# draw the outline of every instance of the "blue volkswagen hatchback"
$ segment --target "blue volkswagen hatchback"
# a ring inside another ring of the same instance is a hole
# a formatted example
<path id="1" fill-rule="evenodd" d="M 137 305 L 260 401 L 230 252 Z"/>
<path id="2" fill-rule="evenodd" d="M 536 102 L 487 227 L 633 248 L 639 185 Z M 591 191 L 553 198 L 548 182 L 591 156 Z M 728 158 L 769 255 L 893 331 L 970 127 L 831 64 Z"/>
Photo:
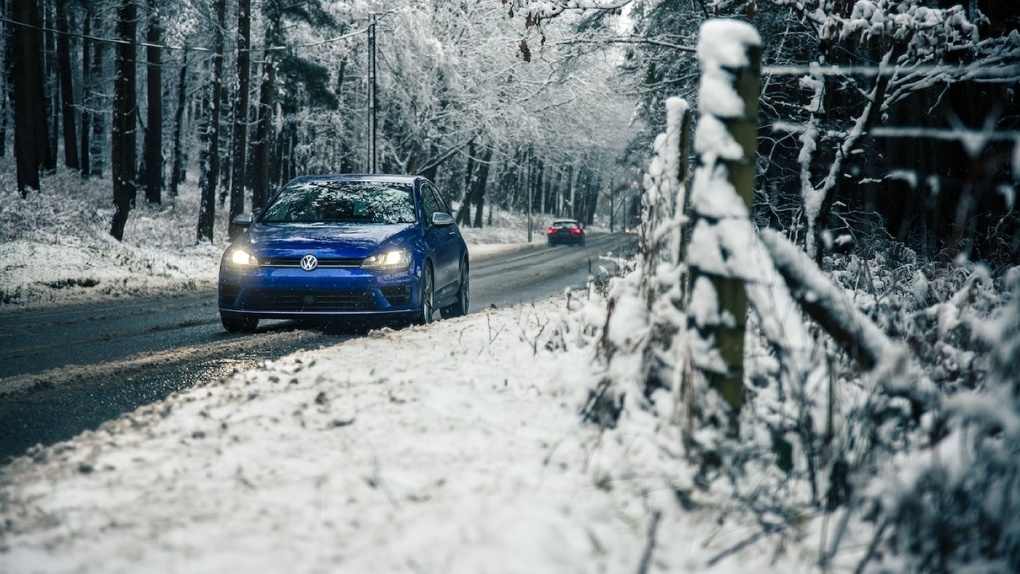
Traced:
<path id="1" fill-rule="evenodd" d="M 444 318 L 467 314 L 469 303 L 469 252 L 447 205 L 433 183 L 422 177 L 391 175 L 322 175 L 295 178 L 275 194 L 260 213 L 238 216 L 233 223 L 248 229 L 225 250 L 220 265 L 218 291 L 219 312 L 224 329 L 231 332 L 252 332 L 261 319 L 377 318 L 404 323 L 430 323 L 438 310 Z"/>

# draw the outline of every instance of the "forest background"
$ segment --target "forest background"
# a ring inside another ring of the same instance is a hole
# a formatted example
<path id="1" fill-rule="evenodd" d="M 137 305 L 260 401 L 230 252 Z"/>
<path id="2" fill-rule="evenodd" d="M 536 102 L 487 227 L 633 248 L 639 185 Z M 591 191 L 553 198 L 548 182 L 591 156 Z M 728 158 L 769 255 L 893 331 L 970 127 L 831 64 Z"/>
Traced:
<path id="1" fill-rule="evenodd" d="M 599 209 L 615 218 L 639 216 L 641 184 L 653 138 L 665 125 L 662 103 L 672 95 L 694 102 L 699 70 L 694 52 L 698 24 L 713 16 L 735 17 L 755 24 L 765 41 L 755 218 L 762 224 L 792 230 L 803 243 L 820 248 L 845 231 L 896 240 L 927 258 L 964 256 L 1005 265 L 1020 243 L 1012 186 L 1017 169 L 1016 33 L 1020 10 L 1007 3 L 973 0 L 966 7 L 949 2 L 675 0 L 430 2 L 309 1 L 5 0 L 0 155 L 16 152 L 19 190 L 40 189 L 39 175 L 62 165 L 87 177 L 109 179 L 116 211 L 110 231 L 118 239 L 135 202 L 170 203 L 188 173 L 200 184 L 204 201 L 195 237 L 212 241 L 216 209 L 228 209 L 231 216 L 262 206 L 270 193 L 294 175 L 318 172 L 415 172 L 433 179 L 459 205 L 461 225 L 483 226 L 486 201 L 502 207 L 576 217 L 590 223 Z M 881 64 L 897 64 L 895 72 L 877 73 Z"/>

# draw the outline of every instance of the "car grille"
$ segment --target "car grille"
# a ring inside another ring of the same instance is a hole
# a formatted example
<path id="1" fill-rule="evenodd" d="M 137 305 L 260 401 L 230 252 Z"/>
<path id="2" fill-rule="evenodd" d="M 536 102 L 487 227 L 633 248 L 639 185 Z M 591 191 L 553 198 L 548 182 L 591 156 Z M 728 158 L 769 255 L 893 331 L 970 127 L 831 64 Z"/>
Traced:
<path id="1" fill-rule="evenodd" d="M 363 291 L 335 291 L 310 293 L 298 291 L 274 290 L 264 290 L 252 293 L 247 302 L 246 309 L 254 311 L 368 311 L 377 309 L 375 303 L 369 292 Z"/>
<path id="2" fill-rule="evenodd" d="M 317 268 L 356 268 L 362 266 L 363 258 L 319 258 Z M 300 264 L 301 258 L 268 258 L 260 260 L 260 267 L 300 268 Z"/>

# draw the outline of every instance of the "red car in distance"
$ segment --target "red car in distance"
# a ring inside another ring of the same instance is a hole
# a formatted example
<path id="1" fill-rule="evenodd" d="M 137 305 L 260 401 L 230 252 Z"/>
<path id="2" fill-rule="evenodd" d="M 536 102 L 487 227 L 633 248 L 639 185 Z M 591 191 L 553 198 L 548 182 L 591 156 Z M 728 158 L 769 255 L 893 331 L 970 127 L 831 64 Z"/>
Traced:
<path id="1" fill-rule="evenodd" d="M 585 245 L 585 233 L 578 221 L 571 219 L 556 219 L 547 230 L 547 240 L 549 246 L 560 244 L 566 244 Z"/>

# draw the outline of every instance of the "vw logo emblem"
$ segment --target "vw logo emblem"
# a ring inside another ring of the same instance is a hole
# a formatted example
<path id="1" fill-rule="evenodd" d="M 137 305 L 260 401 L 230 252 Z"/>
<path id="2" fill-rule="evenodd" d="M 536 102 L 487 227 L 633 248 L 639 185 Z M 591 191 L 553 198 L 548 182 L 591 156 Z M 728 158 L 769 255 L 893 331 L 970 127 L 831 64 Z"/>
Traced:
<path id="1" fill-rule="evenodd" d="M 307 271 L 311 271 L 315 269 L 318 264 L 318 260 L 314 255 L 308 254 L 303 257 L 300 261 L 300 265 L 303 270 Z"/>

